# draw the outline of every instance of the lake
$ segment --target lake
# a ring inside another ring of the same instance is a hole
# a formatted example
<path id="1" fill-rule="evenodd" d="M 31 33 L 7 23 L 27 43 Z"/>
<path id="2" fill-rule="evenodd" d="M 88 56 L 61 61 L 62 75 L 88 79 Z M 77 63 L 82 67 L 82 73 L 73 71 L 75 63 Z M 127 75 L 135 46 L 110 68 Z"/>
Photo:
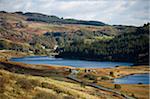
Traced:
<path id="1" fill-rule="evenodd" d="M 132 75 L 126 76 L 122 78 L 114 79 L 114 83 L 117 84 L 139 84 L 140 83 L 145 84 L 149 84 L 149 74 L 136 74 Z"/>
<path id="2" fill-rule="evenodd" d="M 42 64 L 53 65 L 70 66 L 74 67 L 87 68 L 111 68 L 117 66 L 128 66 L 133 65 L 133 63 L 123 62 L 112 62 L 104 61 L 106 62 L 95 61 L 91 61 L 79 60 L 75 60 L 67 59 L 59 58 L 44 56 L 29 56 L 25 57 L 17 58 L 12 58 L 10 59 L 11 61 L 20 62 L 31 64 Z M 123 77 L 124 78 L 114 79 L 114 83 L 119 84 L 137 84 L 139 83 L 148 84 L 149 74 L 134 74 L 136 75 L 131 75 Z"/>
<path id="3" fill-rule="evenodd" d="M 97 61 L 91 61 L 79 60 L 75 60 L 67 59 L 59 58 L 44 56 L 28 56 L 26 57 L 16 58 L 12 58 L 10 59 L 11 61 L 20 62 L 31 64 L 43 64 L 54 65 L 69 66 L 83 68 L 106 68 L 110 67 L 109 68 L 117 66 L 129 66 L 133 65 L 133 63 L 125 62 L 111 62 L 107 61 L 103 62 Z"/>

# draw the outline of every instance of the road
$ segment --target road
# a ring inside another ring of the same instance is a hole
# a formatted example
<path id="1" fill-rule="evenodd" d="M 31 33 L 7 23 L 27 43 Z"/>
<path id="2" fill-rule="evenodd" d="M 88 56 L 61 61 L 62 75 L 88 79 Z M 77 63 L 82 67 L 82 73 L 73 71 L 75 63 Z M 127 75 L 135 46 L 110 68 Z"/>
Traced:
<path id="1" fill-rule="evenodd" d="M 102 90 L 114 93 L 114 94 L 119 95 L 125 98 L 126 99 L 135 99 L 135 98 L 121 93 L 121 92 L 113 90 L 113 89 L 108 88 L 94 84 L 95 83 L 88 83 L 84 85 L 90 86 L 101 90 Z M 79 79 L 78 79 L 73 75 L 68 75 L 67 78 L 73 80 L 77 82 L 81 83 L 83 82 Z"/>

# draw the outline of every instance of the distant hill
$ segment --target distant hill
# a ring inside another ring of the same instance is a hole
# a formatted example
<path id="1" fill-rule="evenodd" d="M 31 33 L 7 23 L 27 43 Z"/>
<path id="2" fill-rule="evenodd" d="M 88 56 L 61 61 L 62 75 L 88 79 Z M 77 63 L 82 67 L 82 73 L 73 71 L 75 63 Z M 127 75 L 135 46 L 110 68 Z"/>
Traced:
<path id="1" fill-rule="evenodd" d="M 56 16 L 51 15 L 47 15 L 38 13 L 33 13 L 29 12 L 25 13 L 21 12 L 15 12 L 15 13 L 23 15 L 27 17 L 27 21 L 32 21 L 43 22 L 50 23 L 65 24 L 76 24 L 87 25 L 100 26 L 104 26 L 108 25 L 102 22 L 96 21 L 86 21 L 82 20 L 70 19 L 66 19 L 60 18 Z"/>
<path id="2" fill-rule="evenodd" d="M 108 25 L 104 23 L 96 21 L 87 21 L 72 19 L 66 19 L 60 18 L 56 16 L 50 16 L 38 13 L 33 13 L 27 12 L 29 13 L 17 12 L 13 13 L 2 11 L 0 11 L 0 50 L 14 50 L 39 55 L 49 55 L 50 53 L 57 52 L 59 53 L 59 57 L 63 57 L 68 58 L 68 57 L 75 58 L 91 60 L 95 60 L 116 61 L 122 61 L 133 62 L 139 64 L 148 64 L 149 48 L 149 24 L 145 24 L 145 25 L 140 27 L 120 25 Z"/>

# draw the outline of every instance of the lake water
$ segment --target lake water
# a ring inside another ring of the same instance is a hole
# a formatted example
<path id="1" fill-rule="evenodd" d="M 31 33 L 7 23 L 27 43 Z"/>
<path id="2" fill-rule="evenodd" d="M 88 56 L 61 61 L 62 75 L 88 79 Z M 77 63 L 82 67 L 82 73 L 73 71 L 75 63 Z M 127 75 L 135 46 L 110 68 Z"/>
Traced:
<path id="1" fill-rule="evenodd" d="M 42 64 L 55 65 L 70 66 L 74 67 L 93 68 L 105 68 L 119 66 L 128 66 L 133 65 L 133 63 L 123 62 L 108 62 L 92 61 L 78 60 L 74 60 L 59 58 L 57 58 L 45 56 L 27 56 L 29 57 L 14 58 L 10 59 L 11 61 L 20 62 L 31 64 Z"/>
<path id="2" fill-rule="evenodd" d="M 122 78 L 114 79 L 114 83 L 117 84 L 139 84 L 140 83 L 145 84 L 149 84 L 149 74 L 136 74 L 132 75 L 126 76 Z"/>
<path id="3" fill-rule="evenodd" d="M 133 65 L 133 63 L 123 62 L 105 62 L 93 61 L 77 60 L 72 60 L 60 58 L 57 58 L 45 56 L 27 56 L 29 57 L 14 58 L 10 59 L 11 61 L 20 62 L 31 64 L 44 64 L 53 65 L 70 66 L 75 67 L 92 68 L 109 68 L 107 67 L 111 68 L 117 66 L 128 66 Z M 123 77 L 123 78 L 116 79 L 115 78 L 114 83 L 119 84 L 136 84 L 141 83 L 146 84 L 150 83 L 148 82 L 149 80 L 148 81 L 149 78 L 149 74 L 134 74 L 136 75 L 131 75 Z"/>

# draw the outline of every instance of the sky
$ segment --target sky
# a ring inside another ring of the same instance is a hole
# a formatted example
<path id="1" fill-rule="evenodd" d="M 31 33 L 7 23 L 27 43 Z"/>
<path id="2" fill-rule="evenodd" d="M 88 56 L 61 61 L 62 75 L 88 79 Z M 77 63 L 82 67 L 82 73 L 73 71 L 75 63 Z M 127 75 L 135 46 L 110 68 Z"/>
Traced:
<path id="1" fill-rule="evenodd" d="M 59 17 L 68 18 L 72 18 L 84 20 L 92 20 L 101 21 L 107 24 L 114 25 L 133 25 L 140 26 L 150 21 L 150 17 L 149 10 L 150 0 L 0 0 L 0 11 L 17 12 L 15 11 L 30 12 L 36 12 L 51 15 L 55 15 Z"/>

